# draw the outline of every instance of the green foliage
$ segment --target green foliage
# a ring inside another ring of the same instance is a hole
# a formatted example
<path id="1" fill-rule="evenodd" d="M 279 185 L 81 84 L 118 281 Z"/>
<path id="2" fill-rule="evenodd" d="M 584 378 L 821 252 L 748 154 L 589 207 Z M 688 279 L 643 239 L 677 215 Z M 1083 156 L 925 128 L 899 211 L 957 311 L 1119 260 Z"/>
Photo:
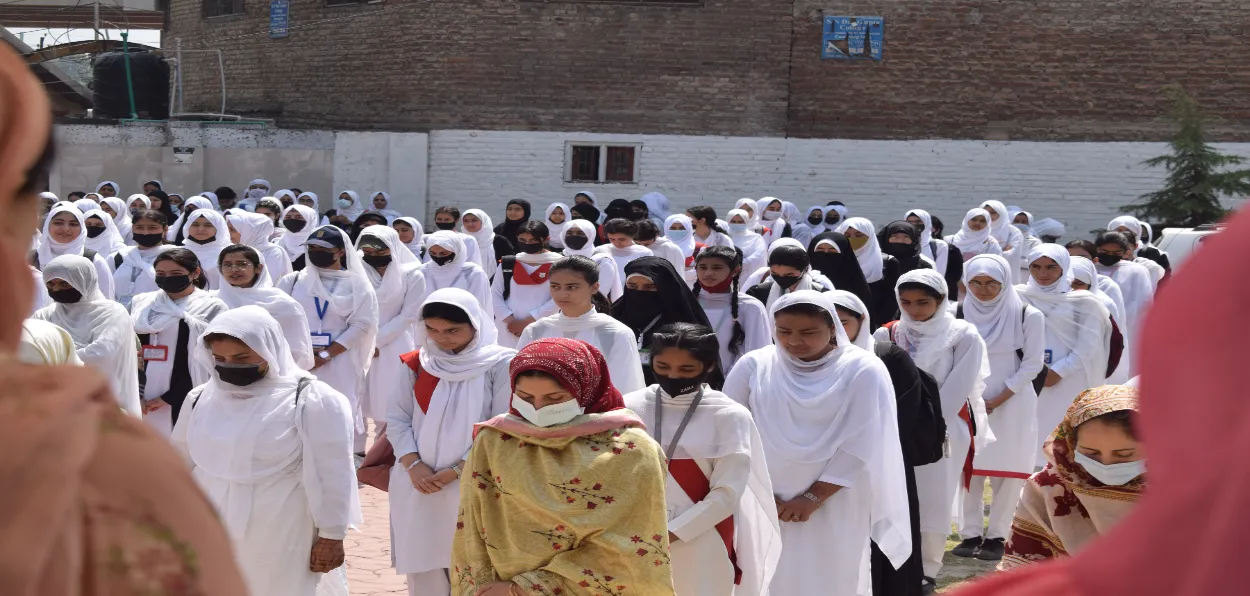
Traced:
<path id="1" fill-rule="evenodd" d="M 1147 167 L 1165 167 L 1168 173 L 1163 189 L 1140 196 L 1139 202 L 1121 207 L 1141 219 L 1171 226 L 1190 227 L 1219 221 L 1226 214 L 1219 200 L 1224 196 L 1240 196 L 1250 194 L 1250 169 L 1227 169 L 1245 162 L 1240 156 L 1225 154 L 1207 144 L 1204 138 L 1204 116 L 1196 102 L 1180 86 L 1168 87 L 1174 103 L 1171 115 L 1179 127 L 1170 144 L 1172 152 L 1143 162 Z"/>

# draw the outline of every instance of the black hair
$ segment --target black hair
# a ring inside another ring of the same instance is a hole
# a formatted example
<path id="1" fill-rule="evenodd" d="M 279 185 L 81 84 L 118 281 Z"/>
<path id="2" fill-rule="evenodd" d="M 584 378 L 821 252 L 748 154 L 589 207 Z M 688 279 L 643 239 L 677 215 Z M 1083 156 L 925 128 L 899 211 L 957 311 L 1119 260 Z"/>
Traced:
<path id="1" fill-rule="evenodd" d="M 715 210 L 710 206 L 702 205 L 687 209 L 687 213 L 693 218 L 703 219 L 711 229 L 724 234 L 728 234 L 725 230 L 721 228 L 717 221 L 717 215 Z"/>
<path id="2" fill-rule="evenodd" d="M 1075 428 L 1073 434 L 1073 443 L 1077 442 L 1079 435 L 1079 431 L 1080 427 L 1089 422 L 1097 420 L 1109 425 L 1120 428 L 1132 439 L 1137 439 L 1135 424 L 1136 420 L 1136 411 L 1129 409 L 1105 413 L 1090 419 Z"/>
<path id="3" fill-rule="evenodd" d="M 1146 244 L 1148 244 L 1153 240 L 1151 227 L 1149 227 L 1145 221 L 1141 222 L 1141 236 L 1140 241 Z"/>
<path id="4" fill-rule="evenodd" d="M 218 197 L 219 202 L 237 200 L 237 193 L 229 187 L 222 186 L 216 189 L 213 193 Z"/>
<path id="5" fill-rule="evenodd" d="M 646 215 L 641 216 L 644 218 L 650 216 L 649 207 L 646 202 L 639 199 L 628 201 L 632 211 L 633 210 L 639 210 L 644 211 Z"/>
<path id="6" fill-rule="evenodd" d="M 193 285 L 200 289 L 205 289 L 207 283 L 207 279 L 202 268 L 199 260 L 195 253 L 186 248 L 172 248 L 161 253 L 154 259 L 153 266 L 165 261 L 171 261 L 182 267 L 188 271 L 193 273 L 196 269 L 200 269 L 200 276 L 192 281 Z"/>
<path id="7" fill-rule="evenodd" d="M 218 269 L 221 270 L 221 265 L 228 254 L 241 254 L 255 267 L 259 268 L 261 265 L 261 259 L 258 252 L 253 248 L 249 246 L 240 244 L 233 244 L 222 249 L 218 256 Z M 258 270 L 251 282 L 247 287 L 254 287 L 256 283 L 264 273 Z"/>
<path id="8" fill-rule="evenodd" d="M 211 349 L 211 345 L 219 341 L 226 340 L 232 340 L 237 342 L 244 343 L 241 339 L 233 335 L 228 334 L 226 333 L 217 332 L 213 333 L 209 333 L 203 337 L 204 346 Z"/>
<path id="9" fill-rule="evenodd" d="M 1109 231 L 1099 235 L 1094 242 L 1096 246 L 1100 247 L 1106 244 L 1119 244 L 1126 252 L 1130 251 L 1133 247 L 1130 243 L 1128 237 L 1123 233 L 1113 231 Z"/>
<path id="10" fill-rule="evenodd" d="M 638 224 L 631 220 L 620 218 L 608 220 L 604 225 L 604 234 L 623 234 L 631 237 L 636 237 L 638 230 Z"/>
<path id="11" fill-rule="evenodd" d="M 635 240 L 644 241 L 649 241 L 657 239 L 660 234 L 659 227 L 651 219 L 644 219 L 636 222 L 637 226 L 637 232 L 634 236 Z"/>
<path id="12" fill-rule="evenodd" d="M 840 304 L 836 304 L 835 307 L 837 311 L 841 312 L 853 317 L 862 321 L 866 313 L 861 313 Z"/>
<path id="13" fill-rule="evenodd" d="M 1131 231 L 1119 232 L 1125 236 L 1130 245 L 1131 249 L 1136 246 L 1139 240 L 1137 234 Z"/>
<path id="14" fill-rule="evenodd" d="M 276 209 L 279 215 L 285 208 L 279 199 L 270 197 L 266 197 L 257 202 L 255 209 L 265 208 L 270 209 Z"/>
<path id="15" fill-rule="evenodd" d="M 803 271 L 810 267 L 810 258 L 806 251 L 800 247 L 790 246 L 780 246 L 772 251 L 768 258 L 768 266 L 781 265 L 790 266 Z"/>
<path id="16" fill-rule="evenodd" d="M 296 200 L 297 201 L 300 194 L 304 194 L 302 193 L 305 192 L 298 188 L 292 187 L 288 190 L 295 194 Z"/>
<path id="17" fill-rule="evenodd" d="M 944 297 L 938 290 L 926 284 L 915 282 L 904 282 L 898 285 L 898 291 L 900 295 L 904 291 L 915 290 L 919 290 L 924 292 L 931 297 L 940 302 Z"/>
<path id="18" fill-rule="evenodd" d="M 132 221 L 136 222 L 141 219 L 147 219 L 162 226 L 169 226 L 169 220 L 163 212 L 151 209 L 145 209 L 147 210 L 142 210 L 132 217 Z"/>
<path id="19" fill-rule="evenodd" d="M 156 180 L 148 180 L 150 181 L 144 182 L 142 186 L 152 185 L 156 187 L 157 190 L 162 190 L 163 188 L 162 184 Z"/>
<path id="20" fill-rule="evenodd" d="M 550 232 L 548 227 L 544 222 L 535 220 L 529 220 L 517 230 L 516 234 L 528 233 L 541 243 L 543 243 L 550 238 Z"/>
<path id="21" fill-rule="evenodd" d="M 710 327 L 700 324 L 679 322 L 664 325 L 652 334 L 650 348 L 652 354 L 657 354 L 665 349 L 674 348 L 688 351 L 705 366 L 705 372 L 710 372 L 719 366 L 719 342 L 714 330 Z"/>
<path id="22" fill-rule="evenodd" d="M 564 386 L 562 381 L 551 374 L 541 370 L 535 369 L 529 369 L 521 372 L 517 373 L 513 379 L 513 384 L 517 379 L 526 378 L 532 378 L 545 379 L 554 382 L 562 387 Z"/>
<path id="23" fill-rule="evenodd" d="M 460 221 L 461 213 L 457 206 L 445 205 L 437 208 L 434 215 L 445 214 L 451 215 L 454 219 L 454 221 Z"/>
<path id="24" fill-rule="evenodd" d="M 588 285 L 598 284 L 600 279 L 598 264 L 590 258 L 578 255 L 573 255 L 562 258 L 554 263 L 549 272 L 548 279 L 558 271 L 569 271 L 581 275 Z M 611 314 L 611 305 L 605 296 L 600 291 L 592 292 L 591 300 L 593 305 L 598 312 L 605 314 Z"/>
<path id="25" fill-rule="evenodd" d="M 808 316 L 823 319 L 826 325 L 834 328 L 835 324 L 833 314 L 826 310 L 814 304 L 804 302 L 789 305 L 777 311 L 774 319 L 777 315 L 786 314 Z"/>
<path id="26" fill-rule="evenodd" d="M 740 356 L 745 339 L 745 331 L 739 320 L 739 284 L 741 271 L 737 274 L 732 275 L 732 282 L 730 290 L 730 313 L 734 323 L 729 346 L 729 352 L 735 356 Z M 696 264 L 705 259 L 720 259 L 729 265 L 731 270 L 741 267 L 743 258 L 741 250 L 736 247 L 717 246 L 703 248 L 696 257 Z M 697 283 L 692 287 L 692 293 L 697 298 L 702 289 L 701 284 Z"/>
<path id="27" fill-rule="evenodd" d="M 931 214 L 930 218 L 932 226 L 932 237 L 937 238 L 942 237 L 944 230 L 944 224 L 940 218 L 936 215 Z"/>
<path id="28" fill-rule="evenodd" d="M 422 307 L 421 316 L 423 319 L 434 318 L 442 319 L 457 324 L 473 324 L 467 312 L 457 306 L 447 303 L 439 302 L 427 303 Z"/>
<path id="29" fill-rule="evenodd" d="M 52 133 L 50 132 L 44 147 L 39 157 L 26 172 L 24 182 L 17 192 L 20 194 L 35 193 L 39 187 L 46 183 L 50 174 L 51 168 L 56 156 L 56 148 Z"/>
<path id="30" fill-rule="evenodd" d="M 1087 252 L 1090 256 L 1091 259 L 1097 256 L 1097 247 L 1092 241 L 1082 239 L 1080 240 L 1074 240 L 1066 244 L 1064 248 L 1078 248 Z"/>
<path id="31" fill-rule="evenodd" d="M 84 225 L 89 220 L 93 218 L 99 220 L 102 227 L 107 227 L 101 215 L 95 214 L 84 217 Z M 107 214 L 104 215 L 107 217 Z"/>
<path id="32" fill-rule="evenodd" d="M 841 206 L 845 207 L 845 204 L 843 202 L 835 200 L 831 200 L 826 203 L 826 206 Z"/>
<path id="33" fill-rule="evenodd" d="M 83 191 L 71 191 L 67 196 L 67 200 L 75 200 L 85 198 L 86 194 L 88 194 Z M 77 199 L 74 198 L 77 197 Z"/>

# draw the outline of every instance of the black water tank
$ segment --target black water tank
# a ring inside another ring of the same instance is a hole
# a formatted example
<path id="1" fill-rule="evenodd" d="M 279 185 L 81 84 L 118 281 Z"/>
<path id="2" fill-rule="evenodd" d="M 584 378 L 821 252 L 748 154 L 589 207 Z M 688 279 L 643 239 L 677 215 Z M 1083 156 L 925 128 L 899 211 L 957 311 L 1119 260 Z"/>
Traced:
<path id="1" fill-rule="evenodd" d="M 135 98 L 135 107 L 138 118 L 158 120 L 169 119 L 170 68 L 162 56 L 148 52 L 133 52 L 129 54 L 131 76 Z M 130 107 L 125 68 L 126 55 L 120 52 L 109 52 L 96 55 L 93 65 L 93 98 L 96 115 L 123 118 L 130 117 Z"/>

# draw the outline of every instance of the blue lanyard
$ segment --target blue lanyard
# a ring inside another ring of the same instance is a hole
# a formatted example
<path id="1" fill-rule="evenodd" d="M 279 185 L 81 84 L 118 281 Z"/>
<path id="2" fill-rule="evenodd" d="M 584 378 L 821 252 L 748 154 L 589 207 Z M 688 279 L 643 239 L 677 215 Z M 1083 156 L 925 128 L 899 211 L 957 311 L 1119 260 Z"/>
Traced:
<path id="1" fill-rule="evenodd" d="M 328 300 L 323 303 L 318 297 L 314 297 L 315 306 L 319 319 L 323 321 L 325 315 L 328 311 L 330 305 L 330 301 Z"/>

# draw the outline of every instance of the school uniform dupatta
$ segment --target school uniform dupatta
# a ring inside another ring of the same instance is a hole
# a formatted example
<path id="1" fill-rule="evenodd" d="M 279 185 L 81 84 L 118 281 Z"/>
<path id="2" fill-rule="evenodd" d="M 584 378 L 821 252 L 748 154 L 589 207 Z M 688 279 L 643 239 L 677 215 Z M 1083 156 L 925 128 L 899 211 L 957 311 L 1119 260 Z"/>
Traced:
<path id="1" fill-rule="evenodd" d="M 554 377 L 586 411 L 568 423 L 544 428 L 530 424 L 513 411 L 478 425 L 476 437 L 464 469 L 465 479 L 452 555 L 451 581 L 455 595 L 469 595 L 493 581 L 512 581 L 533 596 L 584 596 L 673 595 L 665 506 L 655 495 L 663 494 L 666 479 L 661 450 L 642 428 L 642 421 L 625 407 L 620 393 L 613 387 L 602 354 L 584 342 L 552 337 L 529 344 L 515 356 L 509 368 L 514 387 L 518 374 L 538 370 Z"/>

